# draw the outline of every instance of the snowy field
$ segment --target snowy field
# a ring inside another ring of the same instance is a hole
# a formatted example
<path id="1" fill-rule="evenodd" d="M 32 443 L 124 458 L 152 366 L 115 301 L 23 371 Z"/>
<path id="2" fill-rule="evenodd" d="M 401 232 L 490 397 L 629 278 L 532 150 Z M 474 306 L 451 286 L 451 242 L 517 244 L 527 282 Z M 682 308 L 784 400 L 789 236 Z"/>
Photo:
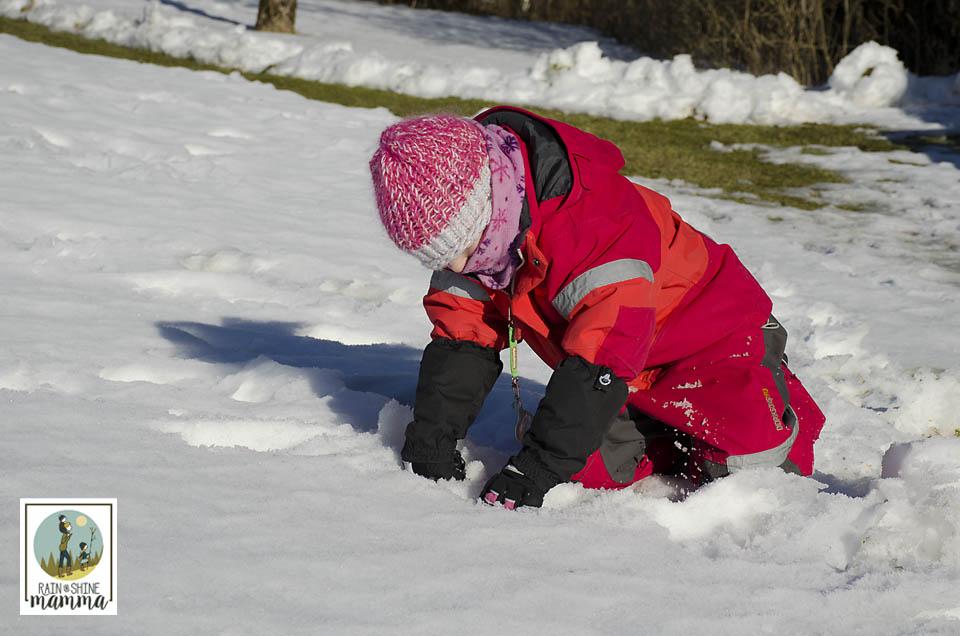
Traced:
<path id="1" fill-rule="evenodd" d="M 670 484 L 655 477 L 623 492 L 586 491 L 571 483 L 551 490 L 544 509 L 509 513 L 474 502 L 484 479 L 514 450 L 508 385 L 502 378 L 467 442 L 467 482 L 435 484 L 398 469 L 398 454 L 429 326 L 420 305 L 429 274 L 389 245 L 376 219 L 365 165 L 380 130 L 395 119 L 389 113 L 318 103 L 234 76 L 159 68 L 49 48 L 0 35 L 0 278 L 0 436 L 0 522 L 12 538 L 18 496 L 119 497 L 119 616 L 83 620 L 15 616 L 15 549 L 0 550 L 0 597 L 7 599 L 0 634 L 45 634 L 80 629 L 92 634 L 745 634 L 957 635 L 960 631 L 960 376 L 960 159 L 903 152 L 880 154 L 832 148 L 823 156 L 778 149 L 770 159 L 809 161 L 848 173 L 856 184 L 824 186 L 828 201 L 869 205 L 869 212 L 804 211 L 737 204 L 676 183 L 652 182 L 690 222 L 736 249 L 775 299 L 775 312 L 790 331 L 790 362 L 828 413 L 813 480 L 769 470 L 739 473 L 681 499 Z M 549 374 L 522 350 L 527 400 L 534 404 Z"/>
<path id="2" fill-rule="evenodd" d="M 259 33 L 248 29 L 255 23 L 257 3 L 247 0 L 0 0 L 0 16 L 21 17 L 58 29 L 253 72 L 263 71 L 324 81 L 379 88 L 426 97 L 455 96 L 537 105 L 634 120 L 700 118 L 719 123 L 789 124 L 802 122 L 869 123 L 886 127 L 924 129 L 960 129 L 960 74 L 943 77 L 917 77 L 907 72 L 893 49 L 868 42 L 840 62 L 826 86 L 807 90 L 786 74 L 756 76 L 727 69 L 697 70 L 687 54 L 663 61 L 643 56 L 587 28 L 380 6 L 374 3 L 338 0 L 299 0 L 296 36 Z"/>

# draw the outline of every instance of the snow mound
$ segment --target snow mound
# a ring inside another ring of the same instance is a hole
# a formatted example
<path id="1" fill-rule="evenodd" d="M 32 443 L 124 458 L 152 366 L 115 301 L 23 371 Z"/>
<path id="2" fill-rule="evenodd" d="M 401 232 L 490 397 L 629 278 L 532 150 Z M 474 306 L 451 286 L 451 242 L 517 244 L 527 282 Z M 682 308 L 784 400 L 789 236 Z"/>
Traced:
<path id="1" fill-rule="evenodd" d="M 894 49 L 872 42 L 862 44 L 839 63 L 824 90 L 807 90 L 786 74 L 756 76 L 728 69 L 696 70 L 689 55 L 678 55 L 669 61 L 642 57 L 630 61 L 608 58 L 595 40 L 539 53 L 504 64 L 478 62 L 493 57 L 490 50 L 465 37 L 453 47 L 424 39 L 418 45 L 428 54 L 416 61 L 408 50 L 399 56 L 382 48 L 377 29 L 388 34 L 388 28 L 364 26 L 358 33 L 345 26 L 338 34 L 285 36 L 249 31 L 241 21 L 216 20 L 200 11 L 182 12 L 175 3 L 150 2 L 134 7 L 119 0 L 97 0 L 106 10 L 52 0 L 0 0 L 0 15 L 24 18 L 56 29 L 256 73 L 263 71 L 321 81 L 378 88 L 424 97 L 453 96 L 520 103 L 634 120 L 697 118 L 717 123 L 794 124 L 812 122 L 835 123 L 870 123 L 887 127 L 936 128 L 960 121 L 960 77 L 917 78 L 907 72 Z M 349 13 L 336 3 L 316 0 L 319 4 L 301 3 L 301 13 L 319 12 L 325 23 L 335 23 Z M 488 21 L 482 25 L 492 42 L 509 21 Z M 936 121 L 924 121 L 924 110 L 940 107 Z M 212 3 L 210 9 L 216 12 L 227 10 L 227 4 Z M 364 7 L 375 18 L 383 8 Z"/>
<path id="2" fill-rule="evenodd" d="M 883 458 L 882 476 L 886 478 L 879 483 L 878 492 L 884 496 L 884 501 L 878 505 L 872 527 L 864 536 L 862 550 L 867 557 L 899 567 L 917 567 L 938 562 L 960 568 L 960 452 L 960 438 L 934 438 L 891 446 Z"/>
<path id="3" fill-rule="evenodd" d="M 839 62 L 828 81 L 830 87 L 857 105 L 868 108 L 886 107 L 896 105 L 904 95 L 908 86 L 908 73 L 894 49 L 871 41 L 860 45 Z"/>

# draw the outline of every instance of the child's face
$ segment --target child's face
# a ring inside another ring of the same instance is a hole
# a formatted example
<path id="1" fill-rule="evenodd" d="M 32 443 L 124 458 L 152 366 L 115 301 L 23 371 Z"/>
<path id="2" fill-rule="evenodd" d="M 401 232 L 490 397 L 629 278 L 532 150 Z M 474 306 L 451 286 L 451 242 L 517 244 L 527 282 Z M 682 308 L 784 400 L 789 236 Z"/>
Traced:
<path id="1" fill-rule="evenodd" d="M 470 257 L 480 244 L 480 236 L 476 241 L 469 246 L 447 265 L 447 269 L 457 273 L 461 273 Z"/>

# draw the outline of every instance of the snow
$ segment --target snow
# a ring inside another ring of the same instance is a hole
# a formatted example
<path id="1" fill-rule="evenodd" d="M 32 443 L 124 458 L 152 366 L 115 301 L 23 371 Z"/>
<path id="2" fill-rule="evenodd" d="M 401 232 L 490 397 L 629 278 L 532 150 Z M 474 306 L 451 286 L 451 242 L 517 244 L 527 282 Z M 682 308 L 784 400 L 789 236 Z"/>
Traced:
<path id="1" fill-rule="evenodd" d="M 805 88 L 785 73 L 757 76 L 729 69 L 695 69 L 689 55 L 681 54 L 667 61 L 646 57 L 582 27 L 522 22 L 338 0 L 302 0 L 298 5 L 298 36 L 258 33 L 247 28 L 255 22 L 256 3 L 239 0 L 194 0 L 186 4 L 169 0 L 0 0 L 0 15 L 24 18 L 57 29 L 234 68 L 384 89 L 425 97 L 455 96 L 556 108 L 633 120 L 699 118 L 717 123 L 793 124 L 806 122 L 863 123 L 898 129 L 950 129 L 960 127 L 960 74 L 943 77 L 917 77 L 906 71 L 895 50 L 872 42 L 862 44 L 838 64 L 825 87 Z"/>
<path id="2" fill-rule="evenodd" d="M 908 75 L 895 50 L 874 42 L 866 42 L 858 47 L 839 62 L 827 82 L 830 88 L 845 96 L 854 103 L 860 106 L 871 108 L 887 106 L 898 102 L 907 91 Z"/>
<path id="3" fill-rule="evenodd" d="M 380 130 L 396 119 L 383 109 L 352 109 L 315 102 L 240 77 L 149 66 L 52 49 L 0 35 L 0 85 L 0 268 L 5 295 L 0 324 L 0 432 L 4 440 L 0 496 L 117 496 L 121 505 L 120 616 L 95 621 L 94 633 L 353 634 L 761 633 L 956 634 L 960 628 L 960 448 L 959 293 L 960 171 L 955 157 L 833 149 L 823 156 L 768 149 L 769 160 L 806 161 L 843 171 L 852 182 L 820 187 L 830 206 L 817 212 L 743 205 L 676 182 L 651 181 L 691 223 L 734 247 L 774 299 L 776 314 L 790 332 L 789 359 L 828 416 L 812 480 L 771 470 L 741 472 L 685 496 L 678 484 L 656 477 L 621 492 L 588 491 L 568 483 L 549 492 L 543 509 L 510 513 L 475 503 L 481 484 L 515 449 L 509 380 L 502 377 L 465 443 L 467 482 L 434 484 L 399 469 L 399 451 L 429 326 L 420 304 L 429 274 L 390 245 L 376 219 L 365 165 Z M 550 374 L 527 349 L 520 353 L 526 403 L 535 404 Z M 37 634 L 63 630 L 55 621 L 7 617 L 10 633 Z M 7 599 L 15 595 L 14 550 L 0 550 L 0 588 Z M 16 524 L 13 507 L 2 506 L 0 524 Z M 868 211 L 851 213 L 835 206 L 862 202 Z"/>

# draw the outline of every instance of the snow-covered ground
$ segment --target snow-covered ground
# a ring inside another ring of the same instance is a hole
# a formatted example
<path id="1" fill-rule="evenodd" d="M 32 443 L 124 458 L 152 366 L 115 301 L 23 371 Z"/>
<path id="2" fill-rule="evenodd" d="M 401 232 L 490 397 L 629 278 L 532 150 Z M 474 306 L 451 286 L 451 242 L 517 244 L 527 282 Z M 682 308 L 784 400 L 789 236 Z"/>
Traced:
<path id="1" fill-rule="evenodd" d="M 837 204 L 866 203 L 873 212 L 804 211 L 737 204 L 676 183 L 654 182 L 688 221 L 735 247 L 774 298 L 777 314 L 789 329 L 791 363 L 829 415 L 812 480 L 770 471 L 741 472 L 679 500 L 670 484 L 653 478 L 623 492 L 597 492 L 566 484 L 550 492 L 544 509 L 510 513 L 474 502 L 483 480 L 513 449 L 509 388 L 501 379 L 467 442 L 468 481 L 437 485 L 398 469 L 402 430 L 409 418 L 419 356 L 430 328 L 419 304 L 429 275 L 388 243 L 375 217 L 365 166 L 378 132 L 395 118 L 384 110 L 351 109 L 315 102 L 237 77 L 154 67 L 52 49 L 0 35 L 0 72 L 0 351 L 0 497 L 9 504 L 22 496 L 119 497 L 119 616 L 93 619 L 81 628 L 97 634 L 744 634 L 958 634 L 960 624 L 960 378 L 956 365 L 960 348 L 960 169 L 915 153 L 871 154 L 836 148 L 821 156 L 773 150 L 770 159 L 814 161 L 851 174 L 854 184 L 826 188 L 823 196 Z M 21 618 L 6 609 L 0 633 L 36 634 L 80 628 L 64 619 Z M 529 403 L 535 403 L 548 372 L 524 351 L 521 364 Z M 0 550 L 0 597 L 15 597 L 15 549 Z M 0 506 L 0 524 L 14 536 L 14 505 Z"/>
<path id="2" fill-rule="evenodd" d="M 257 33 L 247 28 L 255 23 L 257 2 L 243 0 L 0 0 L 0 16 L 21 17 L 59 29 L 254 72 L 264 71 L 325 81 L 374 87 L 426 97 L 458 96 L 537 105 L 637 120 L 697 117 L 719 123 L 789 124 L 803 122 L 868 123 L 885 127 L 921 129 L 960 128 L 960 75 L 919 78 L 907 72 L 893 49 L 872 43 L 863 44 L 838 65 L 825 88 L 806 89 L 786 74 L 756 76 L 728 69 L 696 70 L 687 54 L 664 61 L 641 56 L 586 28 L 469 16 L 339 0 L 299 0 L 296 36 Z"/>

